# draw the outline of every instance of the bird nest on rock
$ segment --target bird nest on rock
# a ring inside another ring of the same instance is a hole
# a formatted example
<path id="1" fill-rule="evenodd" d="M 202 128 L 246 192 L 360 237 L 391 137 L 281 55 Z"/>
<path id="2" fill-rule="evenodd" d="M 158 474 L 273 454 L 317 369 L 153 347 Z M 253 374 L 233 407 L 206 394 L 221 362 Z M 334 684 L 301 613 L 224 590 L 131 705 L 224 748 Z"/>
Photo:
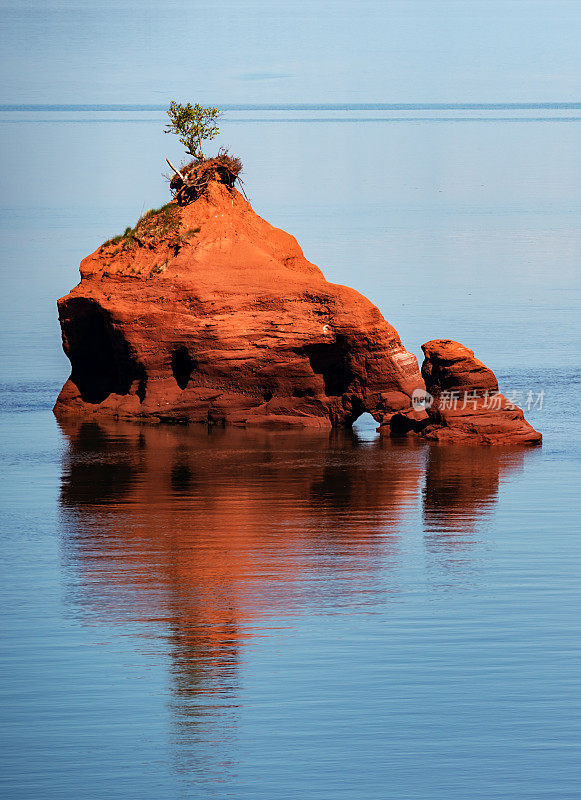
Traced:
<path id="1" fill-rule="evenodd" d="M 170 180 L 170 187 L 173 196 L 180 205 L 186 205 L 204 194 L 211 182 L 219 182 L 232 189 L 237 181 L 242 182 L 239 176 L 242 170 L 242 163 L 240 159 L 231 155 L 226 151 L 220 151 L 216 157 L 200 161 L 195 160 L 177 170 L 170 164 L 175 173 Z"/>

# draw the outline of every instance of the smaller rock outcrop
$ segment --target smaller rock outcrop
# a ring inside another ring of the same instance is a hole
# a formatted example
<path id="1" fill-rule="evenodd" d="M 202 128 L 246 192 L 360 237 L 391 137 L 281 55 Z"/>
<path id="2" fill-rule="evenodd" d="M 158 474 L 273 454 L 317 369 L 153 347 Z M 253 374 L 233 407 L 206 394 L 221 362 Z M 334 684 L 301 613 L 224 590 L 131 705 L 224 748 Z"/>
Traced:
<path id="1" fill-rule="evenodd" d="M 427 395 L 418 401 L 427 411 L 428 419 L 416 423 L 399 415 L 394 415 L 389 424 L 391 434 L 411 433 L 426 439 L 446 443 L 502 445 L 534 445 L 542 443 L 542 435 L 533 429 L 525 419 L 522 410 L 500 393 L 497 379 L 493 372 L 474 356 L 473 351 L 458 342 L 446 339 L 426 342 L 422 347 L 425 357 L 421 371 L 426 385 Z"/>

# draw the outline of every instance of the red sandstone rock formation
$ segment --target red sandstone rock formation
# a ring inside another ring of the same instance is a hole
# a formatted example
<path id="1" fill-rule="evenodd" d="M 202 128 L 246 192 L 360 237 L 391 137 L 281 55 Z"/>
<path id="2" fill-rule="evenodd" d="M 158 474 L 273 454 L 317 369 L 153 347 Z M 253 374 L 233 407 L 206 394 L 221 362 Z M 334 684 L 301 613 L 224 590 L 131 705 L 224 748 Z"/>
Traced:
<path id="1" fill-rule="evenodd" d="M 260 218 L 236 190 L 214 181 L 196 201 L 180 207 L 175 201 L 143 217 L 135 228 L 108 242 L 81 263 L 81 283 L 58 302 L 64 348 L 73 369 L 57 400 L 54 413 L 92 415 L 117 418 L 286 427 L 348 427 L 362 412 L 370 412 L 388 434 L 409 433 L 440 442 L 491 444 L 537 444 L 542 437 L 527 424 L 521 411 L 499 394 L 495 375 L 460 343 L 437 339 L 422 346 L 426 357 L 420 374 L 416 358 L 404 349 L 397 333 L 369 300 L 350 288 L 328 283 L 319 269 L 305 259 L 295 239 Z M 435 402 L 426 412 L 412 406 L 413 393 L 425 389 L 424 381 Z"/>
<path id="2" fill-rule="evenodd" d="M 369 411 L 380 422 L 386 422 L 394 412 L 414 417 L 410 399 L 414 390 L 424 386 L 415 357 L 404 349 L 397 333 L 369 300 L 350 288 L 328 283 L 319 269 L 306 260 L 295 238 L 260 219 L 237 191 L 213 182 L 205 195 L 185 207 L 173 203 L 143 218 L 134 230 L 105 244 L 81 263 L 82 282 L 58 302 L 64 348 L 73 369 L 56 402 L 55 413 L 245 425 L 349 426 L 362 412 Z"/>
<path id="3" fill-rule="evenodd" d="M 421 371 L 427 390 L 433 397 L 433 404 L 427 409 L 428 421 L 416 427 L 424 438 L 441 442 L 510 445 L 514 444 L 533 445 L 541 443 L 542 435 L 533 429 L 525 420 L 522 410 L 506 399 L 498 390 L 498 383 L 494 373 L 475 357 L 473 351 L 455 341 L 442 339 L 430 341 L 421 346 L 425 356 Z"/>

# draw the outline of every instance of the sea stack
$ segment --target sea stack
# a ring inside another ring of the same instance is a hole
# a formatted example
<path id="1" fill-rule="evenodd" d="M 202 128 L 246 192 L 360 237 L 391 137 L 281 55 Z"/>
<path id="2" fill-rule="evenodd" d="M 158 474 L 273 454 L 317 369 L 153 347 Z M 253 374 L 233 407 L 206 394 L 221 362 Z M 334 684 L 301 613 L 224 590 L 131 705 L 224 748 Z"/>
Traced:
<path id="1" fill-rule="evenodd" d="M 58 303 L 64 350 L 71 362 L 71 374 L 60 393 L 54 409 L 57 414 L 159 422 L 163 421 L 243 426 L 331 428 L 348 427 L 363 413 L 368 411 L 388 434 L 418 436 L 437 441 L 532 444 L 541 440 L 520 413 L 506 408 L 492 416 L 481 402 L 470 415 L 444 413 L 438 389 L 471 385 L 472 376 L 477 376 L 478 389 L 497 387 L 495 376 L 475 360 L 472 352 L 446 340 L 427 343 L 422 377 L 415 356 L 404 348 L 396 331 L 369 300 L 351 288 L 327 282 L 321 271 L 304 256 L 294 237 L 262 220 L 236 188 L 217 171 L 205 177 L 203 190 L 184 198 L 182 194 L 162 208 L 145 214 L 133 229 L 105 243 L 81 263 L 81 282 Z M 414 400 L 425 391 L 438 394 L 433 408 L 421 409 Z"/>

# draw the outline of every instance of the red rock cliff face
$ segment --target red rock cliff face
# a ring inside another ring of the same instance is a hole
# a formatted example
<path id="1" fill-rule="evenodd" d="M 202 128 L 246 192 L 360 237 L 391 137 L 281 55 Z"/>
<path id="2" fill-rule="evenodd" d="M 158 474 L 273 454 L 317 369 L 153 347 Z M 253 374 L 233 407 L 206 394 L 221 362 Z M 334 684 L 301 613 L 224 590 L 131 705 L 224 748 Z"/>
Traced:
<path id="1" fill-rule="evenodd" d="M 186 206 L 169 205 L 170 226 L 163 226 L 154 215 L 140 235 L 104 245 L 81 263 L 82 282 L 58 302 L 64 348 L 73 369 L 56 402 L 55 413 L 245 425 L 349 426 L 362 412 L 369 411 L 380 423 L 396 412 L 413 416 L 410 399 L 414 389 L 425 387 L 415 357 L 404 349 L 397 333 L 370 301 L 352 289 L 328 283 L 319 269 L 305 259 L 295 238 L 260 219 L 237 191 L 213 182 L 205 196 Z"/>

